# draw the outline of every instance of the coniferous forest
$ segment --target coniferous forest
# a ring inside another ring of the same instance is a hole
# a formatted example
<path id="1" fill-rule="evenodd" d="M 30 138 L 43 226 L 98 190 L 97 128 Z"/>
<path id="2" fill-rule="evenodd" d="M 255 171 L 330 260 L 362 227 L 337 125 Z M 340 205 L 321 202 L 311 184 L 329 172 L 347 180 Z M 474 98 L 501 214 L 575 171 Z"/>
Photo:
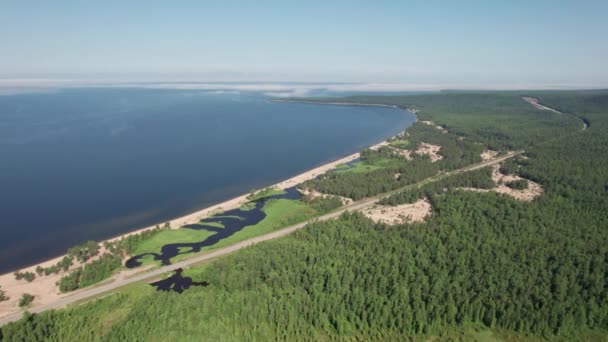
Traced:
<path id="1" fill-rule="evenodd" d="M 444 146 L 444 159 L 437 163 L 415 157 L 410 163 L 364 173 L 335 174 L 306 184 L 323 192 L 357 199 L 389 191 L 436 174 L 479 161 L 479 153 L 487 148 L 498 151 L 525 150 L 524 157 L 503 165 L 510 172 L 542 185 L 544 194 L 530 202 L 522 202 L 501 194 L 461 191 L 460 186 L 490 187 L 490 169 L 484 168 L 450 177 L 409 191 L 396 193 L 384 200 L 384 204 L 410 203 L 425 196 L 432 204 L 432 213 L 425 222 L 392 226 L 375 223 L 359 213 L 348 213 L 335 220 L 313 223 L 289 236 L 261 244 L 183 272 L 195 281 L 207 281 L 210 286 L 190 288 L 182 293 L 158 292 L 143 282 L 92 302 L 62 310 L 31 315 L 1 328 L 0 337 L 7 341 L 38 340 L 80 341 L 207 340 L 429 340 L 474 340 L 487 333 L 496 340 L 607 340 L 608 329 L 608 91 L 557 91 L 553 92 L 447 93 L 430 95 L 344 98 L 340 102 L 381 103 L 419 109 L 418 118 L 433 121 L 448 130 L 447 135 L 418 123 L 409 130 L 409 145 L 423 141 Z M 538 110 L 521 100 L 521 96 L 537 96 L 544 105 L 560 110 L 562 114 Z M 399 171 L 404 180 L 394 180 L 395 169 Z"/>

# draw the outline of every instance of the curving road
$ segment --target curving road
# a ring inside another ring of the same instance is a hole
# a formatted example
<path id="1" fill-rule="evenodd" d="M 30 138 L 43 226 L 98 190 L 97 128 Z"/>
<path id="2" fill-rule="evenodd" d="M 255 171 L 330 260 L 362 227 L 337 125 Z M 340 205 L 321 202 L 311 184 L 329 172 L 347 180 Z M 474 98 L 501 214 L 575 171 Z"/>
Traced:
<path id="1" fill-rule="evenodd" d="M 562 112 L 550 107 L 546 106 L 541 103 L 539 98 L 523 96 L 522 99 L 530 104 L 537 109 L 542 110 L 550 111 L 559 114 L 573 115 L 574 116 L 581 121 L 583 125 L 582 129 L 583 131 L 587 129 L 589 125 L 588 121 L 584 118 L 574 114 L 570 114 Z"/>
<path id="2" fill-rule="evenodd" d="M 78 291 L 71 295 L 61 298 L 56 301 L 51 303 L 30 308 L 28 311 L 32 313 L 38 313 L 49 310 L 62 308 L 68 305 L 72 304 L 103 295 L 124 286 L 137 282 L 153 278 L 157 278 L 167 273 L 180 268 L 184 268 L 197 263 L 232 253 L 239 250 L 259 243 L 288 235 L 314 221 L 322 221 L 335 218 L 347 211 L 354 211 L 366 208 L 375 204 L 378 200 L 391 194 L 402 190 L 442 179 L 450 175 L 473 170 L 498 163 L 522 153 L 524 151 L 514 151 L 500 157 L 435 176 L 428 179 L 390 192 L 352 203 L 335 211 L 308 221 L 294 225 L 263 235 L 246 240 L 240 242 L 229 246 L 217 249 L 211 252 L 196 256 L 183 261 L 156 269 L 125 279 L 120 278 L 108 284 L 98 286 Z M 16 313 L 0 319 L 0 326 L 18 320 L 22 317 L 22 313 Z"/>

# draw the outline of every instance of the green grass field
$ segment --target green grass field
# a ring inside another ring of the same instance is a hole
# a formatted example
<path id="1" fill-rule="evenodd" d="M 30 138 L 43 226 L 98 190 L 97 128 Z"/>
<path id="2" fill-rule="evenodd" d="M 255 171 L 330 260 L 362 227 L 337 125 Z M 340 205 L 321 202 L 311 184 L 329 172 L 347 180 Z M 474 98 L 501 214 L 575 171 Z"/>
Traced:
<path id="1" fill-rule="evenodd" d="M 209 249 L 222 247 L 231 244 L 276 230 L 294 224 L 307 220 L 317 215 L 315 210 L 301 201 L 297 200 L 278 199 L 276 200 L 270 200 L 262 209 L 267 215 L 262 221 L 255 225 L 245 227 L 240 231 L 233 235 L 223 240 L 219 241 L 216 245 L 209 247 Z"/>
<path id="2" fill-rule="evenodd" d="M 389 146 L 401 149 L 406 149 L 411 146 L 409 140 L 405 139 L 395 139 L 389 143 Z"/>
<path id="3" fill-rule="evenodd" d="M 354 168 L 353 166 L 352 168 L 345 164 L 343 164 L 337 167 L 334 172 L 339 173 L 362 173 L 369 172 L 382 168 L 383 166 L 368 164 L 364 162 L 360 161 L 359 162 L 353 163 Z"/>
<path id="4" fill-rule="evenodd" d="M 270 196 L 275 195 L 285 194 L 286 192 L 283 190 L 272 187 L 268 188 L 262 189 L 256 192 L 252 195 L 251 194 L 246 198 L 250 201 L 253 201 Z"/>
<path id="5" fill-rule="evenodd" d="M 216 244 L 202 249 L 202 252 L 232 244 L 294 224 L 310 219 L 318 214 L 316 210 L 299 200 L 278 199 L 269 201 L 262 210 L 267 216 L 262 221 L 255 225 L 245 227 L 240 231 L 229 237 L 220 241 Z M 202 241 L 215 233 L 204 230 L 194 230 L 185 228 L 175 229 L 176 230 L 163 231 L 152 238 L 143 242 L 136 250 L 134 255 L 149 253 L 159 253 L 163 245 L 174 243 Z M 181 254 L 171 259 L 172 262 L 177 262 L 191 257 L 194 253 Z M 142 264 L 146 266 L 155 262 L 151 256 L 142 259 Z M 221 223 L 214 222 L 206 224 L 222 228 L 224 227 Z M 219 215 L 215 217 L 225 217 Z"/>
<path id="6" fill-rule="evenodd" d="M 159 253 L 162 247 L 167 244 L 185 242 L 202 241 L 215 233 L 204 230 L 196 230 L 184 228 L 174 229 L 160 232 L 152 238 L 141 243 L 133 254 L 134 255 L 149 253 Z M 142 260 L 143 265 L 149 264 L 154 261 L 150 256 Z"/>

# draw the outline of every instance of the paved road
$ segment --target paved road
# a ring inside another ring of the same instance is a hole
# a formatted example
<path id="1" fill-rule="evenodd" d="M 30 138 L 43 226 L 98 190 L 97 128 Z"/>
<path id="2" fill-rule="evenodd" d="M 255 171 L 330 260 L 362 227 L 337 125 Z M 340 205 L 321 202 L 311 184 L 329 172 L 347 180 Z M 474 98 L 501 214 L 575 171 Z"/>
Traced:
<path id="1" fill-rule="evenodd" d="M 152 278 L 156 278 L 179 268 L 183 268 L 197 263 L 228 254 L 264 241 L 270 240 L 285 236 L 295 231 L 304 227 L 309 223 L 313 221 L 322 221 L 335 218 L 347 211 L 354 211 L 370 207 L 380 199 L 387 196 L 387 193 L 370 198 L 355 202 L 336 211 L 319 217 L 309 221 L 298 224 L 256 237 L 201 255 L 192 257 L 188 259 L 168 266 L 164 266 L 126 279 L 118 279 L 111 283 L 90 288 L 80 291 L 51 303 L 30 308 L 29 312 L 34 313 L 38 313 L 49 310 L 62 308 L 68 305 L 104 294 L 130 284 Z M 500 157 L 460 169 L 448 172 L 439 177 L 431 178 L 431 181 L 436 181 L 452 174 L 469 171 L 495 164 L 522 153 L 523 151 L 512 152 Z M 0 326 L 18 320 L 22 317 L 22 313 L 16 313 L 0 319 Z M 389 193 L 401 191 L 398 189 Z M 413 186 L 411 185 L 404 188 Z"/>

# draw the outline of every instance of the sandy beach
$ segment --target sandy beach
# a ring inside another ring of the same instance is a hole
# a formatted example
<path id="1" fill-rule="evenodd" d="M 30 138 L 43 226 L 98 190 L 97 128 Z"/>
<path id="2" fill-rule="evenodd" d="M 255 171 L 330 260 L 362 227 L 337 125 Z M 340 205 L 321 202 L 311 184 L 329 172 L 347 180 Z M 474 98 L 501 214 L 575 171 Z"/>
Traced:
<path id="1" fill-rule="evenodd" d="M 65 294 L 60 293 L 55 283 L 69 272 L 62 272 L 45 276 L 36 276 L 35 280 L 29 283 L 24 280 L 16 280 L 14 274 L 11 272 L 0 275 L 0 287 L 10 299 L 6 301 L 0 302 L 0 318 L 18 312 L 23 309 L 17 307 L 17 303 L 23 293 L 29 293 L 35 297 L 32 306 L 36 306 L 51 303 L 59 299 L 78 292 L 78 290 Z M 177 229 L 185 225 L 195 223 L 216 213 L 237 208 L 246 203 L 249 192 L 239 196 L 183 216 L 167 220 L 173 229 Z M 315 178 L 343 164 L 350 162 L 359 158 L 361 153 L 354 153 L 314 168 L 285 180 L 269 186 L 281 189 L 285 189 Z M 20 269 L 21 272 L 35 272 L 36 266 L 49 267 L 55 264 L 65 256 L 61 255 L 54 258 Z M 139 229 L 104 240 L 106 241 L 115 241 L 127 236 L 155 228 L 157 224 L 151 226 Z M 134 270 L 123 270 L 105 282 L 110 282 L 141 271 L 141 269 Z M 364 106 L 378 106 L 400 108 L 396 106 L 380 104 L 361 104 L 334 102 L 321 104 L 344 105 L 351 106 L 355 105 Z M 392 137 L 367 148 L 377 149 L 382 146 L 386 146 Z M 69 270 L 72 270 L 82 265 L 75 263 Z M 274 100 L 292 102 L 288 100 Z M 158 222 L 162 226 L 165 222 Z"/>
<path id="2" fill-rule="evenodd" d="M 75 293 L 63 294 L 59 292 L 56 283 L 59 279 L 69 273 L 63 272 L 46 276 L 36 276 L 35 280 L 29 283 L 24 280 L 16 280 L 12 272 L 0 275 L 0 287 L 10 299 L 6 301 L 0 302 L 0 318 L 22 310 L 16 306 L 22 293 L 28 293 L 34 296 L 36 300 L 31 304 L 35 306 L 50 303 L 58 299 Z M 187 224 L 195 223 L 218 212 L 237 208 L 247 202 L 247 193 L 192 213 L 169 220 L 171 227 L 175 229 Z M 360 153 L 355 153 L 322 165 L 270 186 L 280 189 L 285 189 L 314 178 L 331 170 L 342 164 L 350 162 L 359 158 Z M 20 269 L 21 272 L 35 272 L 35 268 L 39 265 L 43 267 L 49 267 L 56 264 L 65 255 L 62 255 L 40 263 Z M 147 230 L 152 229 L 157 225 L 153 225 L 111 238 L 106 241 L 112 241 Z M 111 279 L 125 276 L 129 273 L 142 271 L 138 270 L 124 270 L 115 275 Z M 76 263 L 69 270 L 77 268 L 81 265 Z M 370 147 L 387 143 L 384 141 Z"/>

